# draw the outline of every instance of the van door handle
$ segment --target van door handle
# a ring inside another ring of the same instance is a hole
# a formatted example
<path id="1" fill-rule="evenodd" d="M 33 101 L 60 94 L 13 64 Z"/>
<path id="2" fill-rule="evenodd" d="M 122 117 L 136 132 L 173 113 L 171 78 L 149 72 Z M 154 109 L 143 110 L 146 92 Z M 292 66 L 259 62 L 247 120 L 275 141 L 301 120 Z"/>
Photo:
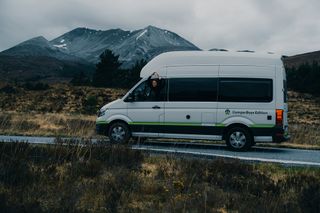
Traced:
<path id="1" fill-rule="evenodd" d="M 151 108 L 155 109 L 159 109 L 162 108 L 156 105 Z"/>

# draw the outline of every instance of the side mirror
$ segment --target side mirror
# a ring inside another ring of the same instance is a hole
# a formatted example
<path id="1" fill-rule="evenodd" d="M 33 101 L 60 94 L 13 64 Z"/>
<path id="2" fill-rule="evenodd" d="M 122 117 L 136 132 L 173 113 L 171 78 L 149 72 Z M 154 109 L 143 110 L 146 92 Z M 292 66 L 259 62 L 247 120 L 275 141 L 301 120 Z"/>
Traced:
<path id="1" fill-rule="evenodd" d="M 126 102 L 134 102 L 135 100 L 133 93 L 130 93 L 127 97 L 125 101 Z"/>

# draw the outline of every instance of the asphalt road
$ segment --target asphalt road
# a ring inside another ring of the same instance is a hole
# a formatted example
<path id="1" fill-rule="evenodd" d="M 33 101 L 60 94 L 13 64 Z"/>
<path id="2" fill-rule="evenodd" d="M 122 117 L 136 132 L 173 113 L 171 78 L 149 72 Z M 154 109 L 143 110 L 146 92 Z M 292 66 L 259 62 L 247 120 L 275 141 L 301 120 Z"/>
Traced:
<path id="1" fill-rule="evenodd" d="M 170 142 L 160 142 L 155 140 L 153 141 L 148 140 L 148 142 L 142 143 L 137 143 L 132 145 L 132 148 L 136 150 L 141 150 L 153 153 L 180 155 L 185 155 L 197 157 L 214 158 L 218 158 L 216 157 L 237 159 L 246 161 L 278 163 L 281 164 L 303 166 L 315 166 L 320 167 L 320 150 L 288 149 L 290 148 L 269 148 L 256 146 L 247 152 L 235 152 L 227 150 L 225 146 L 219 145 L 202 144 L 195 142 L 188 143 L 176 142 L 178 143 Z M 25 142 L 39 144 L 52 144 L 56 141 L 54 137 L 37 137 L 15 136 L 0 136 L 0 142 Z M 92 142 L 96 142 L 95 138 Z"/>

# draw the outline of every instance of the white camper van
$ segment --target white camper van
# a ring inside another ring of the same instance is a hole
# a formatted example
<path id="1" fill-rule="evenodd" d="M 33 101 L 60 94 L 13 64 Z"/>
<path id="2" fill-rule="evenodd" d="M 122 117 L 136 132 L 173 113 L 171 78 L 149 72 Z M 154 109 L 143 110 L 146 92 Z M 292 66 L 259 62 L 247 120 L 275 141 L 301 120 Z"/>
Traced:
<path id="1" fill-rule="evenodd" d="M 256 142 L 281 142 L 289 139 L 287 115 L 288 107 L 287 102 L 286 75 L 281 58 L 274 55 L 261 55 L 253 53 L 239 53 L 195 51 L 181 51 L 177 52 L 170 52 L 159 55 L 152 60 L 142 69 L 140 74 L 141 80 L 121 99 L 111 102 L 100 109 L 96 124 L 96 129 L 99 134 L 107 135 L 113 143 L 125 143 L 132 137 L 182 138 L 187 139 L 225 140 L 228 147 L 233 150 L 247 150 Z"/>

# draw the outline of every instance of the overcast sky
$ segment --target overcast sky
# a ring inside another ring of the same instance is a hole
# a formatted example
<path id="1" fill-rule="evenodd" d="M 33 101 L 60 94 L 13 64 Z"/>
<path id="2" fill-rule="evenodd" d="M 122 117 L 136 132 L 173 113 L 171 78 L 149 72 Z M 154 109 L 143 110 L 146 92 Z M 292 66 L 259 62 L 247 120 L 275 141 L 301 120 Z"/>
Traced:
<path id="1" fill-rule="evenodd" d="M 104 30 L 112 28 L 121 28 L 127 30 L 139 29 L 152 25 L 172 31 L 177 33 L 202 49 L 221 48 L 236 50 L 250 49 L 262 52 L 270 51 L 282 54 L 291 55 L 311 51 L 320 50 L 320 0 L 314 0 L 0 0 L 0 51 L 1 51 L 30 38 L 41 35 L 50 40 L 77 27 L 85 27 Z"/>

